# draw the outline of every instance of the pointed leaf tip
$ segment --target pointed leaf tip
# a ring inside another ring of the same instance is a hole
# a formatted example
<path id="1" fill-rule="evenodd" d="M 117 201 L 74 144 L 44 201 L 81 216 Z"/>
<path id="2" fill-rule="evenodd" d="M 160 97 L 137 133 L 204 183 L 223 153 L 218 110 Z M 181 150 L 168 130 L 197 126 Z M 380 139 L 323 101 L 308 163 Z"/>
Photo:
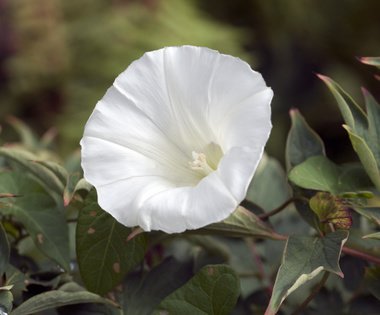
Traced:
<path id="1" fill-rule="evenodd" d="M 318 135 L 308 124 L 298 109 L 295 109 L 290 111 L 291 121 L 291 127 L 288 134 L 286 145 L 285 155 L 287 168 L 289 170 L 293 167 L 303 162 L 309 157 L 317 155 L 324 155 L 325 151 L 323 142 Z"/>
<path id="2" fill-rule="evenodd" d="M 265 314 L 276 314 L 284 300 L 293 292 L 305 283 L 316 277 L 320 272 L 325 271 L 336 274 L 341 277 L 344 277 L 339 265 L 340 257 L 344 243 L 348 240 L 348 231 L 337 231 L 329 234 L 322 238 L 307 236 L 290 236 L 284 251 L 282 263 L 278 271 L 275 282 L 271 298 Z"/>
<path id="3" fill-rule="evenodd" d="M 327 76 L 323 75 L 319 73 L 315 73 L 316 76 L 323 81 L 327 82 L 325 81 L 330 81 L 331 79 Z"/>
<path id="4" fill-rule="evenodd" d="M 299 109 L 297 108 L 291 108 L 289 111 L 290 116 L 297 115 L 295 114 L 299 113 Z"/>
<path id="5" fill-rule="evenodd" d="M 378 67 L 380 66 L 380 57 L 359 57 L 358 60 L 364 64 L 369 65 L 370 65 Z"/>
<path id="6" fill-rule="evenodd" d="M 362 94 L 365 96 L 363 97 L 367 97 L 371 94 L 370 93 L 366 88 L 362 86 L 361 88 Z"/>
<path id="7" fill-rule="evenodd" d="M 131 233 L 128 235 L 127 240 L 128 241 L 132 240 L 134 238 L 138 235 L 145 232 L 144 231 L 142 228 L 138 227 L 134 229 L 133 229 Z"/>

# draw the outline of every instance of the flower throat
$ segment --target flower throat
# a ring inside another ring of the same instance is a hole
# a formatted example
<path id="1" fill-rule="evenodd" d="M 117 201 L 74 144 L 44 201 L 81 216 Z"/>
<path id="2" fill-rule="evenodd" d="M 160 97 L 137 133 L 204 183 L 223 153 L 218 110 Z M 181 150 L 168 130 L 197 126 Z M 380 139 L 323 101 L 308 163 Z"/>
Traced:
<path id="1" fill-rule="evenodd" d="M 191 151 L 192 156 L 193 160 L 188 162 L 191 169 L 196 171 L 203 176 L 206 176 L 217 169 L 219 162 L 223 155 L 222 148 L 217 144 L 213 142 L 204 147 L 202 152 Z"/>

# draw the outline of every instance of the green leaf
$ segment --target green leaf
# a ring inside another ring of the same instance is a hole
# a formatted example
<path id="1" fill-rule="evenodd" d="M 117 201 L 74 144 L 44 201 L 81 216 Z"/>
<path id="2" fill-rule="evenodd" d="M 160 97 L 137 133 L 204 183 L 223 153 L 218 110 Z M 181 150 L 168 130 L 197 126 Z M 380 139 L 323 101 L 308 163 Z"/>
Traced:
<path id="1" fill-rule="evenodd" d="M 58 132 L 56 127 L 52 127 L 49 129 L 41 136 L 39 146 L 43 149 L 47 149 L 53 145 L 56 139 Z"/>
<path id="2" fill-rule="evenodd" d="M 356 206 L 352 208 L 354 209 L 354 210 L 374 223 L 379 226 L 380 226 L 380 208 L 378 207 L 362 207 Z"/>
<path id="3" fill-rule="evenodd" d="M 128 241 L 131 230 L 117 222 L 113 217 L 101 209 L 95 201 L 82 209 L 79 214 L 76 233 L 76 248 L 80 273 L 83 281 L 89 290 L 102 295 L 106 293 L 122 281 L 125 275 L 143 259 L 146 248 L 146 238 L 144 234 L 139 235 Z"/>
<path id="4" fill-rule="evenodd" d="M 372 198 L 373 194 L 367 191 L 361 191 L 362 189 L 372 187 L 372 183 L 361 163 L 351 163 L 347 164 L 339 165 L 340 173 L 337 184 L 340 191 L 345 192 L 351 192 L 355 191 L 356 197 L 354 198 L 364 198 L 368 199 Z"/>
<path id="5" fill-rule="evenodd" d="M 349 94 L 345 91 L 334 81 L 330 78 L 322 75 L 317 76 L 325 83 L 332 93 L 336 100 L 344 120 L 347 125 L 357 134 L 361 136 L 366 132 L 367 126 L 367 116 L 363 110 L 352 98 Z"/>
<path id="6" fill-rule="evenodd" d="M 8 313 L 12 310 L 13 304 L 13 296 L 11 291 L 0 287 L 0 314 L 5 314 L 1 311 Z"/>
<path id="7" fill-rule="evenodd" d="M 49 170 L 59 179 L 62 184 L 62 185 L 66 185 L 68 178 L 68 173 L 64 167 L 59 164 L 55 162 L 49 161 L 44 161 L 36 160 L 35 163 L 37 163 L 43 166 Z"/>
<path id="8" fill-rule="evenodd" d="M 370 184 L 361 168 L 354 165 L 339 166 L 334 163 L 324 156 L 316 156 L 310 158 L 293 168 L 288 175 L 290 181 L 302 188 L 323 191 L 327 191 L 334 194 L 366 188 Z"/>
<path id="9" fill-rule="evenodd" d="M 374 233 L 368 234 L 362 237 L 363 239 L 367 239 L 367 238 L 371 239 L 375 239 L 380 240 L 380 232 L 376 232 Z"/>
<path id="10" fill-rule="evenodd" d="M 88 193 L 92 189 L 92 185 L 89 183 L 83 178 L 81 178 L 76 184 L 76 185 L 74 189 L 74 194 L 78 192 L 84 191 Z"/>
<path id="11" fill-rule="evenodd" d="M 209 265 L 204 267 L 189 281 L 182 287 L 167 297 L 160 305 L 160 313 L 165 311 L 169 314 L 191 315 L 195 314 L 216 315 L 229 315 L 235 305 L 240 292 L 239 280 L 233 269 L 228 266 L 222 265 Z"/>
<path id="12" fill-rule="evenodd" d="M 193 262 L 191 261 L 180 262 L 172 258 L 167 258 L 160 264 L 154 268 L 140 281 L 131 276 L 128 276 L 124 285 L 124 289 L 123 294 L 125 295 L 124 299 L 123 308 L 125 315 L 150 315 L 158 306 L 163 299 L 171 293 L 179 288 L 187 282 L 193 275 Z"/>
<path id="13" fill-rule="evenodd" d="M 64 202 L 64 206 L 68 206 L 74 197 L 77 193 L 84 199 L 91 190 L 93 186 L 87 182 L 84 178 L 80 178 L 81 174 L 79 172 L 75 172 L 70 174 L 68 177 L 67 183 L 64 190 L 64 194 L 63 196 Z"/>
<path id="14" fill-rule="evenodd" d="M 353 132 L 349 126 L 343 125 L 343 126 L 347 131 L 354 149 L 358 155 L 361 162 L 368 175 L 379 191 L 380 189 L 380 173 L 376 159 L 373 153 L 364 139 Z"/>
<path id="15" fill-rule="evenodd" d="M 48 192 L 53 191 L 61 196 L 63 195 L 64 187 L 61 181 L 52 171 L 48 169 L 44 166 L 39 163 L 36 163 L 37 157 L 29 152 L 15 148 L 0 148 L 0 156 L 2 156 L 9 160 L 13 161 L 40 180 L 43 185 Z"/>
<path id="16" fill-rule="evenodd" d="M 64 270 L 69 270 L 69 249 L 68 230 L 66 220 L 64 214 L 51 198 L 45 194 L 40 193 L 36 182 L 23 173 L 2 173 L 0 176 L 0 191 L 11 191 L 22 196 L 15 198 L 6 198 L 1 200 L 5 202 L 0 209 L 0 213 L 14 216 L 18 221 L 22 223 L 38 248 L 47 256 L 58 263 Z"/>
<path id="17" fill-rule="evenodd" d="M 27 148 L 30 149 L 34 149 L 38 148 L 39 142 L 38 138 L 37 137 L 33 131 L 23 122 L 15 117 L 11 116 L 7 118 L 7 122 L 15 129 L 19 136 L 23 145 Z"/>
<path id="18" fill-rule="evenodd" d="M 297 109 L 291 109 L 290 114 L 292 124 L 287 137 L 285 157 L 288 170 L 301 163 L 310 157 L 320 155 L 325 155 L 325 150 L 323 142 L 316 132 L 309 126 L 303 117 Z"/>
<path id="19" fill-rule="evenodd" d="M 219 234 L 224 236 L 239 237 L 250 236 L 267 238 L 274 239 L 278 239 L 279 235 L 274 232 L 268 225 L 251 212 L 243 207 L 239 206 L 228 218 L 220 222 L 212 224 L 198 230 L 193 231 L 189 231 L 188 233 L 207 234 Z"/>
<path id="20" fill-rule="evenodd" d="M 379 191 L 380 189 L 380 124 L 380 107 L 379 105 L 369 92 L 363 89 L 367 112 L 367 114 L 363 111 L 361 107 L 355 103 L 351 97 L 335 82 L 329 78 L 324 76 L 319 76 L 327 85 L 335 97 L 346 124 L 342 126 L 347 130 L 353 147 L 357 153 L 368 175 Z"/>
<path id="21" fill-rule="evenodd" d="M 364 96 L 365 102 L 368 118 L 368 131 L 365 135 L 365 139 L 367 143 L 375 157 L 379 169 L 380 161 L 380 106 L 373 97 L 366 89 L 362 88 L 362 91 Z"/>
<path id="22" fill-rule="evenodd" d="M 50 309 L 53 309 L 67 305 L 77 304 L 82 303 L 111 303 L 99 296 L 93 293 L 82 290 L 83 291 L 66 291 L 64 287 L 59 290 L 54 290 L 36 295 L 27 300 L 15 309 L 13 310 L 12 315 L 22 315 L 35 314 L 35 313 Z"/>
<path id="23" fill-rule="evenodd" d="M 23 293 L 22 292 L 26 290 L 26 278 L 25 274 L 20 271 L 20 270 L 9 264 L 6 271 L 5 277 L 5 281 L 4 286 L 11 286 L 12 288 L 12 292 L 15 297 L 19 296 Z"/>
<path id="24" fill-rule="evenodd" d="M 307 160 L 293 168 L 290 172 L 288 176 L 291 181 L 295 184 L 303 188 L 324 191 L 328 191 L 332 193 L 337 193 L 339 190 L 337 186 L 337 182 L 340 174 L 339 168 L 332 162 L 324 156 L 316 156 L 307 159 Z"/>
<path id="25" fill-rule="evenodd" d="M 260 206 L 267 211 L 271 210 L 279 206 L 291 197 L 290 187 L 287 182 L 287 177 L 280 163 L 275 159 L 264 154 L 256 171 L 247 193 L 246 199 Z"/>
<path id="26" fill-rule="evenodd" d="M 325 156 L 325 150 L 324 143 L 315 131 L 310 127 L 297 109 L 292 109 L 290 113 L 292 124 L 288 134 L 286 145 L 285 158 L 288 172 L 292 168 L 302 163 L 312 156 Z M 317 217 L 310 209 L 308 203 L 300 200 L 295 200 L 294 205 L 299 215 L 310 225 L 317 230 L 319 229 Z M 293 191 L 294 196 L 307 196 L 311 194 L 311 192 L 294 186 Z"/>
<path id="27" fill-rule="evenodd" d="M 307 236 L 290 236 L 288 240 L 284 251 L 282 263 L 278 271 L 271 298 L 265 314 L 270 315 L 276 314 L 281 305 L 288 295 L 305 283 L 318 275 L 323 270 L 334 273 L 342 277 L 343 275 L 338 263 L 342 248 L 348 237 L 348 231 L 336 231 L 322 238 Z"/>
<path id="28" fill-rule="evenodd" d="M 71 173 L 68 177 L 66 186 L 65 186 L 63 198 L 64 198 L 64 205 L 67 206 L 70 202 L 74 195 L 76 186 L 79 180 L 80 180 L 81 174 L 78 172 L 75 173 Z"/>
<path id="29" fill-rule="evenodd" d="M 10 248 L 6 233 L 0 221 L 0 277 L 2 276 L 6 269 L 9 262 L 10 252 Z"/>
<path id="30" fill-rule="evenodd" d="M 30 235 L 36 245 L 43 253 L 56 262 L 67 271 L 69 270 L 69 245 L 67 224 L 64 216 L 61 210 L 56 208 L 50 197 L 42 194 L 30 194 L 26 196 L 18 198 L 14 202 L 9 204 L 6 208 L 0 210 L 3 213 L 16 217 L 24 226 Z"/>
<path id="31" fill-rule="evenodd" d="M 361 58 L 357 58 L 363 63 L 369 65 L 375 66 L 379 68 L 380 68 L 380 57 L 359 57 Z"/>

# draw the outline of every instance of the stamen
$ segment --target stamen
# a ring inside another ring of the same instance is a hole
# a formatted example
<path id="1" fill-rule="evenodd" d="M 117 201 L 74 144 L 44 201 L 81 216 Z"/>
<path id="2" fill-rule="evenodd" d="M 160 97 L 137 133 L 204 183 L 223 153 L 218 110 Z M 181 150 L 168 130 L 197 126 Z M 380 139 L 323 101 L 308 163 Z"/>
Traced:
<path id="1" fill-rule="evenodd" d="M 202 174 L 207 175 L 215 170 L 208 164 L 207 159 L 205 154 L 201 152 L 200 153 L 193 151 L 192 152 L 193 161 L 189 162 L 190 168 L 194 170 L 200 171 Z"/>

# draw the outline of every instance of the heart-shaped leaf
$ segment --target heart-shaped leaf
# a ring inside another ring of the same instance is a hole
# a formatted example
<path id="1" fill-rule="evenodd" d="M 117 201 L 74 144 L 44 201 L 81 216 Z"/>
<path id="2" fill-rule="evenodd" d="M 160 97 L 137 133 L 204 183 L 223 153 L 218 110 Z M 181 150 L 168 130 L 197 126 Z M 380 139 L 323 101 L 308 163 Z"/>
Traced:
<path id="1" fill-rule="evenodd" d="M 337 231 L 322 238 L 309 236 L 290 236 L 288 240 L 284 251 L 282 263 L 278 271 L 271 298 L 265 314 L 270 315 L 276 314 L 281 305 L 288 295 L 305 283 L 316 277 L 323 270 L 334 273 L 342 277 L 344 276 L 339 266 L 339 261 L 342 248 L 348 237 L 348 231 Z"/>
<path id="2" fill-rule="evenodd" d="M 122 281 L 125 275 L 143 259 L 146 248 L 146 238 L 144 234 L 139 235 L 128 241 L 131 230 L 118 222 L 110 215 L 101 209 L 96 202 L 92 202 L 80 211 L 78 219 L 76 235 L 76 249 L 81 277 L 87 288 L 91 291 L 102 295 L 106 293 Z"/>
<path id="3" fill-rule="evenodd" d="M 369 184 L 367 177 L 361 168 L 350 165 L 342 167 L 337 165 L 324 156 L 316 156 L 308 159 L 291 170 L 288 176 L 291 181 L 298 186 L 307 189 L 311 189 L 321 191 L 326 191 L 334 194 L 366 188 Z"/>
<path id="4" fill-rule="evenodd" d="M 239 280 L 233 269 L 225 265 L 209 265 L 204 267 L 190 280 L 182 287 L 167 297 L 159 306 L 160 314 L 166 311 L 169 314 L 194 315 L 192 314 L 223 315 L 229 315 L 235 305 L 240 292 Z"/>
<path id="5" fill-rule="evenodd" d="M 288 170 L 301 163 L 310 157 L 315 156 L 321 155 L 325 155 L 325 150 L 323 142 L 316 132 L 309 126 L 304 118 L 297 109 L 293 109 L 290 111 L 291 123 L 292 123 L 291 128 L 289 131 L 287 139 L 285 156 L 286 160 L 286 165 Z"/>

